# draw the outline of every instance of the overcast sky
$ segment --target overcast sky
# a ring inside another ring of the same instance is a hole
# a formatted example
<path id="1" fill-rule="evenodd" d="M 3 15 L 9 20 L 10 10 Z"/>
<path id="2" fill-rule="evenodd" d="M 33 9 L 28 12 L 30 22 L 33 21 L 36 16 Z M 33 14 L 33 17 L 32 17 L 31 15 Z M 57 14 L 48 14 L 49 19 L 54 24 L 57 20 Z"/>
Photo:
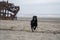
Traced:
<path id="1" fill-rule="evenodd" d="M 60 17 L 60 0 L 9 0 L 9 2 L 14 3 L 16 5 L 20 6 L 20 10 L 17 15 L 19 17 L 30 17 L 34 15 L 37 15 L 39 17 Z"/>

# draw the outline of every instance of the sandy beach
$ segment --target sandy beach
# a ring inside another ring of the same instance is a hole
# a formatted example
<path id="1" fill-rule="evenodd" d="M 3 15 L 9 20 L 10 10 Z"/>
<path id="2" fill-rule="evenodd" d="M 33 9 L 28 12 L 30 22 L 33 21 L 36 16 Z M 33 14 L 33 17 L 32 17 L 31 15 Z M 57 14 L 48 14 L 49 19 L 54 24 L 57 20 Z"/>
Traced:
<path id="1" fill-rule="evenodd" d="M 38 21 L 38 26 L 36 30 L 34 31 L 36 32 L 31 32 L 30 25 L 30 21 L 24 20 L 26 21 L 20 20 L 19 21 L 15 20 L 11 21 L 13 20 L 0 20 L 0 40 L 60 40 L 60 21 Z"/>

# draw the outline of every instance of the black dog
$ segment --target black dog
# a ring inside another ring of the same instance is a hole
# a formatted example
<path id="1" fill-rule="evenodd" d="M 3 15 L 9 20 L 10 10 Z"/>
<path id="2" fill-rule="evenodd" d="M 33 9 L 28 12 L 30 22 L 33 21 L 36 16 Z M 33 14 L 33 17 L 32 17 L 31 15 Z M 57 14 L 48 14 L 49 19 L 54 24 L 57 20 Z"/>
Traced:
<path id="1" fill-rule="evenodd" d="M 33 16 L 32 20 L 31 21 L 31 29 L 33 33 L 35 29 L 36 31 L 37 23 L 37 16 Z"/>

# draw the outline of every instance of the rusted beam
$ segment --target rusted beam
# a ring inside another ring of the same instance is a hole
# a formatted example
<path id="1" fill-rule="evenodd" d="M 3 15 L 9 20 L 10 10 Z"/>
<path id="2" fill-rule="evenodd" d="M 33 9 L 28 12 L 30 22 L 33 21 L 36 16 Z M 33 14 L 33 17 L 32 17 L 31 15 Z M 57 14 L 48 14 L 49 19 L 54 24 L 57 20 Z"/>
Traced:
<path id="1" fill-rule="evenodd" d="M 0 1 L 0 19 L 5 20 L 14 20 L 14 17 L 15 19 L 17 12 L 18 14 L 19 8 L 20 10 L 19 6 L 15 6 L 11 3 L 6 2 L 2 1 L 1 3 Z M 8 11 L 8 12 L 7 13 L 7 11 Z M 12 13 L 9 13 L 10 12 Z"/>

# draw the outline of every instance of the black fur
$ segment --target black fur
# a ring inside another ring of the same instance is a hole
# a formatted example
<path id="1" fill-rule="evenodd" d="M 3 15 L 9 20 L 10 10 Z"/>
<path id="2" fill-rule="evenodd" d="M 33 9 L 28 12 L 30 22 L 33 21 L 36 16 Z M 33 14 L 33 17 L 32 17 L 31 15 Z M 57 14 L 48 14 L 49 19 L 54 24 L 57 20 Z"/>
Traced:
<path id="1" fill-rule="evenodd" d="M 31 21 L 31 27 L 32 31 L 36 30 L 37 24 L 37 16 L 33 16 L 32 20 Z"/>

